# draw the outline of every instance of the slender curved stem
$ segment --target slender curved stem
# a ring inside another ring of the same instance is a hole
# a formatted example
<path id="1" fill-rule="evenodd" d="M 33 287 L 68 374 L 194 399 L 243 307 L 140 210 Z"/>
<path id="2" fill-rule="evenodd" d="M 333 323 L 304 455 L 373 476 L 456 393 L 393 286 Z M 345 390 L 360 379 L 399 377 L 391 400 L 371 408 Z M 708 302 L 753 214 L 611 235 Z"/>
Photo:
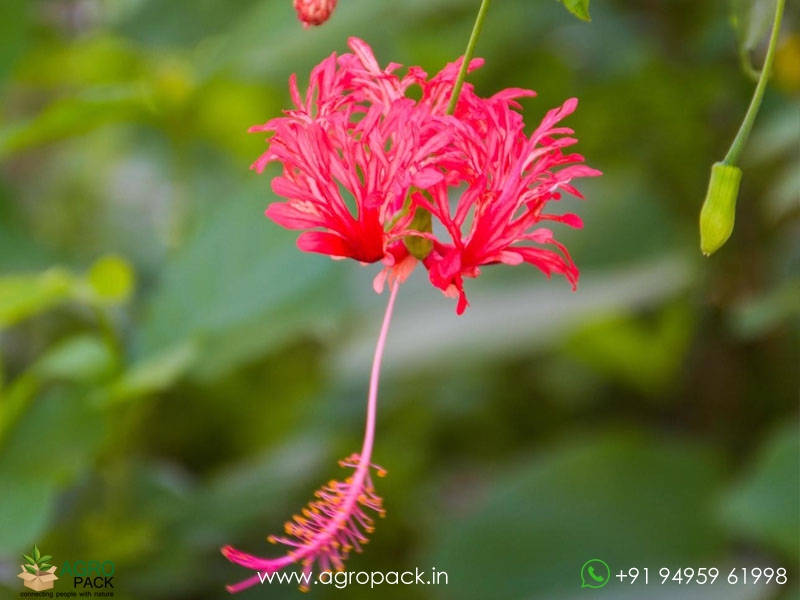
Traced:
<path id="1" fill-rule="evenodd" d="M 447 110 L 447 114 L 453 114 L 465 80 L 476 46 L 490 2 L 490 0 L 482 0 L 482 2 L 471 33 L 460 70 L 455 83 L 453 93 Z"/>
<path id="2" fill-rule="evenodd" d="M 729 165 L 736 165 L 750 133 L 759 110 L 770 74 L 784 10 L 785 0 L 777 0 L 775 16 L 767 53 L 765 59 L 756 88 L 747 112 L 738 132 L 727 154 L 722 162 Z"/>
<path id="3" fill-rule="evenodd" d="M 369 467 L 374 439 L 377 410 L 377 395 L 381 363 L 397 292 L 399 288 L 399 282 L 395 281 L 392 285 L 390 295 L 376 347 L 372 367 L 369 390 L 365 433 L 361 453 L 361 464 L 365 465 L 365 472 Z"/>

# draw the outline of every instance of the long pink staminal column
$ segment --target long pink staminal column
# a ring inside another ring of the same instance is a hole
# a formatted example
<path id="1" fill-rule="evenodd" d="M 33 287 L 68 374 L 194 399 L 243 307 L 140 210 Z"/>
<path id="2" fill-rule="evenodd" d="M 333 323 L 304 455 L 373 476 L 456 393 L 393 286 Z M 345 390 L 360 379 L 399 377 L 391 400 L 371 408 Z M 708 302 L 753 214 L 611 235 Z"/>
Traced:
<path id="1" fill-rule="evenodd" d="M 268 559 L 247 554 L 229 546 L 222 547 L 222 552 L 230 561 L 257 571 L 256 575 L 236 584 L 227 586 L 228 591 L 234 593 L 262 582 L 259 573 L 273 573 L 295 562 L 302 562 L 304 574 L 311 574 L 314 564 L 318 564 L 321 571 L 344 568 L 343 563 L 352 549 L 359 551 L 368 540 L 365 534 L 373 531 L 373 519 L 362 510 L 367 508 L 383 517 L 382 499 L 375 493 L 369 471 L 372 466 L 380 477 L 386 474 L 384 470 L 371 464 L 377 413 L 377 396 L 381 363 L 399 283 L 396 279 L 391 287 L 391 291 L 373 359 L 368 398 L 365 432 L 360 455 L 354 455 L 340 462 L 340 466 L 355 468 L 354 474 L 343 482 L 332 481 L 315 493 L 318 500 L 311 502 L 302 515 L 286 523 L 285 531 L 289 537 L 268 537 L 270 541 L 284 544 L 292 549 L 284 556 Z"/>

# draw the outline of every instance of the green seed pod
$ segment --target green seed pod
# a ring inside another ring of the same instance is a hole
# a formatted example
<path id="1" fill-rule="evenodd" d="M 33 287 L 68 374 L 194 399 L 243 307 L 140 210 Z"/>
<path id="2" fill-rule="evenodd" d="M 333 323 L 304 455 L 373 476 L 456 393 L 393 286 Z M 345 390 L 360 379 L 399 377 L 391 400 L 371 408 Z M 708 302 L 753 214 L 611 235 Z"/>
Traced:
<path id="1" fill-rule="evenodd" d="M 742 172 L 739 168 L 733 165 L 718 162 L 713 165 L 707 194 L 700 215 L 700 241 L 701 251 L 705 256 L 709 256 L 721 248 L 730 236 L 734 227 L 736 203 Z"/>

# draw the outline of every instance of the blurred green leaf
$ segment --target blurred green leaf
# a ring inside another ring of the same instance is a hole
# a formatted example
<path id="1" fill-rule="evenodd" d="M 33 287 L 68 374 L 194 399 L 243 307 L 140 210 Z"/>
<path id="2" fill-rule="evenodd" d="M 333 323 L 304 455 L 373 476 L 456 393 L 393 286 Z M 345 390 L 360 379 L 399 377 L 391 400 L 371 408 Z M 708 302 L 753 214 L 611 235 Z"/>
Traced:
<path id="1" fill-rule="evenodd" d="M 767 333 L 800 317 L 800 278 L 789 279 L 758 296 L 746 300 L 733 307 L 729 318 L 733 331 L 743 339 L 755 339 Z"/>
<path id="2" fill-rule="evenodd" d="M 41 245 L 42 240 L 37 240 L 34 235 L 12 217 L 5 216 L 1 207 L 9 207 L 13 206 L 11 197 L 0 183 L 0 271 L 7 274 L 14 273 L 31 273 L 40 271 L 57 262 L 57 258 Z"/>
<path id="3" fill-rule="evenodd" d="M 92 265 L 88 274 L 88 281 L 97 298 L 102 302 L 113 303 L 118 303 L 126 301 L 132 293 L 135 285 L 135 276 L 131 264 L 123 258 L 115 255 L 109 255 L 101 258 Z"/>
<path id="4" fill-rule="evenodd" d="M 114 365 L 114 357 L 107 344 L 98 336 L 91 334 L 80 334 L 61 341 L 43 355 L 32 368 L 34 375 L 46 380 L 57 380 L 81 382 L 89 382 L 98 381 L 110 373 Z"/>
<path id="5" fill-rule="evenodd" d="M 123 301 L 130 293 L 133 286 L 133 274 L 130 265 L 123 259 L 116 257 L 107 257 L 97 262 L 91 269 L 85 282 L 64 269 L 55 267 L 38 274 L 22 275 L 12 275 L 0 278 L 0 329 L 4 328 L 48 310 L 68 299 L 78 299 L 90 303 L 111 303 Z"/>
<path id="6" fill-rule="evenodd" d="M 37 546 L 34 543 L 33 550 L 33 556 L 37 564 L 39 560 L 41 555 L 39 550 Z"/>
<path id="7" fill-rule="evenodd" d="M 27 562 L 31 564 L 35 564 L 36 562 L 34 558 L 30 556 L 23 553 L 22 555 Z"/>
<path id="8" fill-rule="evenodd" d="M 194 97 L 191 109 L 197 136 L 209 141 L 221 149 L 227 149 L 248 164 L 266 148 L 263 136 L 245 133 L 250 126 L 266 121 L 270 117 L 279 113 L 282 108 L 273 94 L 262 85 L 257 85 L 246 80 L 227 77 L 217 77 L 203 84 Z M 219 119 L 219 106 L 225 106 L 229 116 L 225 119 Z"/>
<path id="9" fill-rule="evenodd" d="M 567 9 L 567 10 L 580 19 L 588 22 L 592 20 L 589 14 L 589 0 L 560 0 Z"/>
<path id="10" fill-rule="evenodd" d="M 41 274 L 31 275 L 19 275 L 0 277 L 0 329 L 47 310 L 70 297 L 74 289 L 75 282 L 71 275 L 63 269 L 53 268 Z"/>
<path id="11" fill-rule="evenodd" d="M 796 101 L 764 115 L 764 122 L 758 121 L 745 159 L 747 165 L 757 165 L 760 169 L 777 163 L 777 173 L 769 179 L 768 187 L 764 203 L 767 215 L 774 221 L 779 221 L 788 217 L 800 209 L 800 141 L 800 123 L 797 118 L 800 102 Z"/>
<path id="12" fill-rule="evenodd" d="M 25 568 L 30 574 L 35 575 L 37 575 L 38 571 L 34 568 L 30 566 L 26 565 L 25 564 Z"/>
<path id="13" fill-rule="evenodd" d="M 788 163 L 775 179 L 774 185 L 769 191 L 766 198 L 767 212 L 772 221 L 779 221 L 787 218 L 792 214 L 800 212 L 800 164 L 795 160 Z"/>
<path id="14" fill-rule="evenodd" d="M 800 132 L 800 124 L 797 120 L 797 115 L 800 110 L 800 99 L 795 98 L 785 106 L 780 107 L 764 115 L 762 120 L 757 121 L 752 137 L 752 143 L 747 152 L 745 159 L 748 164 L 760 165 L 784 158 L 791 158 L 796 161 L 800 152 L 797 143 Z"/>
<path id="15" fill-rule="evenodd" d="M 131 121 L 144 121 L 149 118 L 142 91 L 139 86 L 124 86 L 113 89 L 94 90 L 79 96 L 67 97 L 53 103 L 35 117 L 24 123 L 18 123 L 0 128 L 0 157 L 70 137 L 86 133 L 109 123 Z"/>
<path id="16" fill-rule="evenodd" d="M 143 51 L 132 44 L 128 40 L 103 30 L 91 32 L 87 35 L 66 41 L 61 39 L 52 39 L 42 40 L 28 52 L 20 63 L 15 75 L 15 79 L 26 84 L 40 88 L 82 87 L 121 84 L 135 82 L 146 74 L 146 57 Z"/>
<path id="17" fill-rule="evenodd" d="M 190 339 L 197 341 L 200 360 L 216 375 L 274 347 L 291 337 L 331 324 L 344 309 L 346 298 L 340 266 L 326 258 L 297 251 L 294 232 L 282 230 L 263 217 L 263 208 L 270 199 L 246 196 L 233 200 L 226 200 L 213 217 L 166 268 L 161 284 L 150 300 L 145 323 L 138 341 L 139 352 L 150 354 L 158 349 Z"/>
<path id="18" fill-rule="evenodd" d="M 708 449 L 682 440 L 660 441 L 643 433 L 616 432 L 594 436 L 571 436 L 570 440 L 523 462 L 506 475 L 490 481 L 485 498 L 471 513 L 448 516 L 442 511 L 432 531 L 432 552 L 417 564 L 431 564 L 448 573 L 447 596 L 464 599 L 523 598 L 534 588 L 542 598 L 551 598 L 575 588 L 581 565 L 591 557 L 602 557 L 614 569 L 632 565 L 658 567 L 696 562 L 713 556 L 720 549 L 719 536 L 712 523 L 714 497 L 718 492 L 722 473 L 716 455 Z"/>
<path id="19" fill-rule="evenodd" d="M 0 87 L 16 62 L 21 57 L 28 43 L 30 33 L 29 22 L 31 7 L 30 3 L 25 0 L 4 0 L 0 5 Z"/>
<path id="20" fill-rule="evenodd" d="M 0 496 L 0 514 L 4 515 L 2 535 L 0 535 L 0 555 L 17 553 L 20 547 L 31 545 L 43 535 L 55 510 L 59 491 L 91 467 L 93 457 L 104 438 L 105 428 L 102 415 L 98 411 L 91 409 L 81 393 L 56 389 L 37 398 L 21 417 L 0 448 L 0 481 L 14 482 L 13 486 Z"/>
<path id="21" fill-rule="evenodd" d="M 277 520 L 272 526 L 277 530 L 290 515 L 281 513 L 286 504 L 285 499 L 295 494 L 304 494 L 302 487 L 308 485 L 308 479 L 321 471 L 329 475 L 338 475 L 335 463 L 327 464 L 331 452 L 329 439 L 320 435 L 311 436 L 300 435 L 283 444 L 272 447 L 265 452 L 217 473 L 193 499 L 194 509 L 182 515 L 180 529 L 185 535 L 219 544 L 224 538 L 225 532 L 232 532 L 236 535 L 247 533 L 247 525 L 254 520 L 263 519 L 266 514 Z"/>
<path id="22" fill-rule="evenodd" d="M 624 382 L 646 393 L 662 391 L 675 380 L 675 376 L 682 364 L 691 340 L 694 316 L 687 305 L 679 303 L 667 307 L 658 315 L 647 320 L 641 317 L 629 316 L 599 319 L 580 329 L 569 337 L 565 344 L 565 350 L 572 356 L 611 379 Z M 635 355 L 636 361 L 630 360 Z"/>
<path id="23" fill-rule="evenodd" d="M 51 559 L 52 559 L 52 555 L 46 555 L 39 558 L 39 560 L 43 563 L 47 563 L 45 562 Z M 42 565 L 43 567 L 45 566 L 43 565 Z"/>
<path id="24" fill-rule="evenodd" d="M 7 389 L 0 388 L 0 447 L 9 430 L 15 425 L 41 387 L 41 380 L 29 370 L 16 378 Z"/>
<path id="25" fill-rule="evenodd" d="M 742 480 L 728 491 L 721 505 L 722 517 L 732 532 L 738 536 L 764 544 L 767 548 L 779 551 L 796 562 L 800 556 L 800 550 L 797 542 L 800 537 L 800 459 L 800 435 L 795 422 L 777 431 L 765 444 L 754 463 Z"/>
<path id="26" fill-rule="evenodd" d="M 96 401 L 105 406 L 145 396 L 165 390 L 176 382 L 187 370 L 194 361 L 197 353 L 196 345 L 188 341 L 187 342 L 155 354 L 134 364 L 128 371 L 110 385 L 107 390 L 99 391 L 95 397 Z"/>

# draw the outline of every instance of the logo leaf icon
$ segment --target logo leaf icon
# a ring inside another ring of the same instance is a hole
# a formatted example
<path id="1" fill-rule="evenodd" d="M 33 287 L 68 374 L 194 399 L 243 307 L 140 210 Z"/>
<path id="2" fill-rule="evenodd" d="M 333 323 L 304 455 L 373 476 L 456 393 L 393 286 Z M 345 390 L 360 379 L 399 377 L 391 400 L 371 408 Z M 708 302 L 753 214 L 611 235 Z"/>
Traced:
<path id="1" fill-rule="evenodd" d="M 31 574 L 34 575 L 38 575 L 37 570 L 32 567 L 28 565 L 24 565 L 25 569 Z"/>
<path id="2" fill-rule="evenodd" d="M 51 559 L 52 557 L 52 555 L 47 555 L 40 557 L 39 561 L 40 563 L 44 563 Z"/>
<path id="3" fill-rule="evenodd" d="M 40 559 L 41 555 L 39 550 L 37 546 L 35 545 L 34 544 L 33 551 L 33 555 L 34 559 L 38 562 Z"/>
<path id="4" fill-rule="evenodd" d="M 44 564 L 39 565 L 39 570 L 44 571 L 45 571 L 53 566 L 47 563 L 42 563 Z"/>
<path id="5" fill-rule="evenodd" d="M 27 562 L 32 565 L 36 564 L 36 561 L 31 557 L 23 553 L 22 555 L 26 561 Z"/>

